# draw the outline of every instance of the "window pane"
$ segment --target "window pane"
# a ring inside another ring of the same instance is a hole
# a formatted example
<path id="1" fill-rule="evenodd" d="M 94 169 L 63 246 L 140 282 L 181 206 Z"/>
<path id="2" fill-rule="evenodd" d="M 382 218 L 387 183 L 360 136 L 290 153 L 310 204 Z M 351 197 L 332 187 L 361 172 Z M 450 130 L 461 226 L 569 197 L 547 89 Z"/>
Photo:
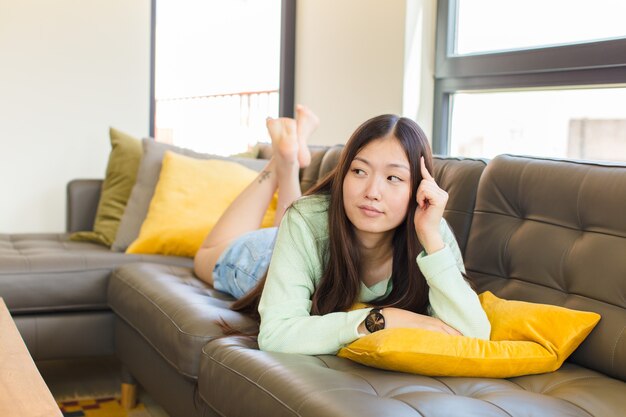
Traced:
<path id="1" fill-rule="evenodd" d="M 269 141 L 265 127 L 265 118 L 278 116 L 280 48 L 280 0 L 157 0 L 155 71 L 155 96 L 156 100 L 155 133 L 157 140 L 201 151 L 224 155 L 246 151 L 249 146 L 259 141 Z"/>
<path id="2" fill-rule="evenodd" d="M 452 96 L 451 155 L 492 158 L 503 153 L 583 159 L 626 161 L 626 105 L 626 88 L 617 88 L 504 92 L 458 93 Z"/>
<path id="3" fill-rule="evenodd" d="M 626 2 L 622 0 L 526 0 L 522 1 L 482 0 L 458 0 L 456 42 L 454 50 L 456 54 L 466 54 L 493 51 L 499 51 L 575 43 L 605 39 L 626 37 L 626 26 L 623 21 L 626 14 Z"/>

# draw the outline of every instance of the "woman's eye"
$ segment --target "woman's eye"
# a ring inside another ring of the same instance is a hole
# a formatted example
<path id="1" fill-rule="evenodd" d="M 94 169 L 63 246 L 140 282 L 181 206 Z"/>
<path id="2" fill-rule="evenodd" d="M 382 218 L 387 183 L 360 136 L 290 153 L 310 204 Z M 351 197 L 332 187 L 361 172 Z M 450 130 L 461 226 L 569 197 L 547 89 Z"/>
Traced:
<path id="1" fill-rule="evenodd" d="M 394 176 L 393 175 L 388 177 L 388 180 L 392 182 L 399 182 L 403 181 L 400 177 Z"/>
<path id="2" fill-rule="evenodd" d="M 356 174 L 357 175 L 361 175 L 365 174 L 365 170 L 364 172 L 363 170 L 358 168 L 354 168 L 353 170 L 352 168 L 352 172 Z"/>

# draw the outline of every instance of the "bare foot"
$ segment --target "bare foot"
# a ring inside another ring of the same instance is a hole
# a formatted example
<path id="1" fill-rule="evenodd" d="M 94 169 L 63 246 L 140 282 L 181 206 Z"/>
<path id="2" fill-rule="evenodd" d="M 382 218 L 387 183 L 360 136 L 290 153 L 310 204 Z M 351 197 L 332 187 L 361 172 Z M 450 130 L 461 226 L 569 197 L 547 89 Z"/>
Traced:
<path id="1" fill-rule="evenodd" d="M 298 160 L 301 167 L 305 167 L 309 165 L 311 160 L 311 156 L 307 144 L 308 138 L 319 125 L 319 119 L 308 107 L 298 104 L 296 108 L 297 136 L 299 146 L 298 155 Z"/>
<path id="2" fill-rule="evenodd" d="M 282 162 L 293 163 L 297 161 L 298 155 L 298 144 L 296 120 L 289 118 L 267 118 L 266 124 L 272 143 L 272 148 L 276 157 Z"/>

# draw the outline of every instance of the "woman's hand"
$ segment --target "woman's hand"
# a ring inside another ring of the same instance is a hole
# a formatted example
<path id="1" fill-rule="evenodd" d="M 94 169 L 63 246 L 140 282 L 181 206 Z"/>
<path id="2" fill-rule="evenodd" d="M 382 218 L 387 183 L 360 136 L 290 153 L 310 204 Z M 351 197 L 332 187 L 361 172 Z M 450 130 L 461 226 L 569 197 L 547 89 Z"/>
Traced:
<path id="1" fill-rule="evenodd" d="M 446 324 L 442 321 L 436 318 L 425 315 L 418 314 L 410 311 L 391 307 L 387 307 L 381 310 L 385 320 L 385 328 L 416 328 L 438 332 L 453 335 L 462 335 L 460 332 Z M 363 323 L 359 327 L 359 332 L 363 334 L 367 334 L 367 332 Z"/>
<path id="2" fill-rule="evenodd" d="M 439 230 L 441 219 L 448 200 L 448 194 L 438 186 L 434 179 L 428 171 L 425 165 L 424 158 L 420 157 L 420 164 L 421 173 L 423 178 L 417 189 L 416 198 L 418 206 L 415 213 L 414 220 L 415 228 L 418 238 L 427 254 L 433 253 L 441 249 L 445 246 Z"/>

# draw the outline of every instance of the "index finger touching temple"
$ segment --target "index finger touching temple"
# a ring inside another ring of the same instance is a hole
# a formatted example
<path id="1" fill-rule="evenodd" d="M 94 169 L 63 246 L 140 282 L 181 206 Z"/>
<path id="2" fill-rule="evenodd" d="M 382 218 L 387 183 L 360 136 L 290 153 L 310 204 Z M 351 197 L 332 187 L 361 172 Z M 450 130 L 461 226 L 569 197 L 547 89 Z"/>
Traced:
<path id="1" fill-rule="evenodd" d="M 420 168 L 421 174 L 423 179 L 430 180 L 434 180 L 434 178 L 433 178 L 428 170 L 425 165 L 425 161 L 423 156 L 421 156 L 420 159 Z"/>

